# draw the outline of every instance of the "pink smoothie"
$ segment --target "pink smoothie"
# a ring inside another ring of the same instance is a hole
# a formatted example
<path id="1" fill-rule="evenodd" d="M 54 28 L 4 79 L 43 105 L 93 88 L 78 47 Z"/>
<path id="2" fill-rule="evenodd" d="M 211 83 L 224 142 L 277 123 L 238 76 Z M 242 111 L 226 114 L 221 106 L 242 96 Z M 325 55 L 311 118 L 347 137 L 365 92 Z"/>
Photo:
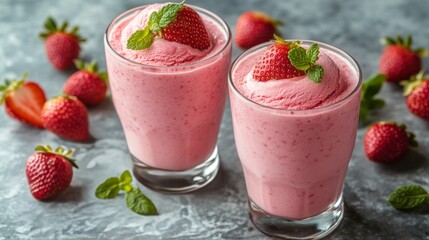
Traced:
<path id="1" fill-rule="evenodd" d="M 294 219 L 302 219 L 317 215 L 327 209 L 338 200 L 341 194 L 346 171 L 355 142 L 357 128 L 360 96 L 359 70 L 354 68 L 345 58 L 336 53 L 321 46 L 321 51 L 317 64 L 322 65 L 325 71 L 321 84 L 314 83 L 305 76 L 291 79 L 274 80 L 259 82 L 252 78 L 252 69 L 267 46 L 240 58 L 233 67 L 231 75 L 233 85 L 230 89 L 230 94 L 235 140 L 245 177 L 249 197 L 257 205 L 269 214 Z"/>
<path id="2" fill-rule="evenodd" d="M 126 48 L 128 38 L 135 31 L 145 27 L 151 13 L 160 9 L 165 4 L 155 4 L 125 13 L 113 22 L 107 33 L 107 41 L 111 48 L 106 47 L 106 57 L 111 88 L 114 104 L 122 124 L 131 154 L 145 164 L 156 168 L 168 170 L 184 170 L 192 168 L 201 163 L 209 157 L 216 147 L 217 137 L 226 97 L 227 75 L 230 62 L 231 44 L 227 36 L 228 31 L 226 27 L 210 18 L 204 13 L 199 12 L 210 36 L 211 44 L 209 49 L 202 51 L 186 45 L 157 38 L 149 49 L 141 50 L 130 50 Z"/>

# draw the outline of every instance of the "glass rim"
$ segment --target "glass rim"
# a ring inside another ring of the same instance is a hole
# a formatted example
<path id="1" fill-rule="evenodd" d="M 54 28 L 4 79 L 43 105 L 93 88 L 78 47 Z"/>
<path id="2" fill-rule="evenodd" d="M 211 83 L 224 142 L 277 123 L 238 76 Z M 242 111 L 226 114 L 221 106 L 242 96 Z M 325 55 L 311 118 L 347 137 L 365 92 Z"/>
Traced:
<path id="1" fill-rule="evenodd" d="M 222 32 L 226 33 L 226 38 L 227 40 L 224 46 L 214 54 L 208 58 L 191 63 L 178 65 L 168 66 L 153 65 L 140 63 L 126 58 L 113 49 L 108 40 L 109 36 L 109 31 L 113 27 L 115 22 L 120 19 L 132 13 L 141 10 L 152 4 L 145 4 L 128 10 L 114 17 L 107 27 L 104 34 L 104 43 L 108 50 L 112 52 L 115 57 L 122 61 L 144 67 L 156 69 L 176 68 L 187 67 L 191 67 L 196 66 L 203 65 L 219 56 L 222 53 L 226 51 L 231 43 L 232 39 L 232 34 L 228 24 L 226 24 L 225 20 L 216 14 L 206 9 L 190 4 L 185 4 L 200 13 L 203 13 L 210 18 L 216 22 L 214 23 L 220 24 L 222 28 Z"/>
<path id="2" fill-rule="evenodd" d="M 242 53 L 232 62 L 229 73 L 228 83 L 229 87 L 234 93 L 236 95 L 244 101 L 266 110 L 273 110 L 281 112 L 295 112 L 300 113 L 307 112 L 318 111 L 334 107 L 343 103 L 347 100 L 354 96 L 359 89 L 362 84 L 362 71 L 360 66 L 358 62 L 349 54 L 343 50 L 337 47 L 322 42 L 310 40 L 286 39 L 287 42 L 291 42 L 300 41 L 302 45 L 309 45 L 315 43 L 324 48 L 334 52 L 341 57 L 345 58 L 347 62 L 352 64 L 351 68 L 352 67 L 356 67 L 357 73 L 357 81 L 356 85 L 352 91 L 347 95 L 339 101 L 335 102 L 319 107 L 307 109 L 287 109 L 277 108 L 261 104 L 254 101 L 248 98 L 241 93 L 236 87 L 233 82 L 232 77 L 232 73 L 238 63 L 246 56 L 254 52 L 272 44 L 272 42 L 266 42 L 255 46 L 247 50 Z"/>

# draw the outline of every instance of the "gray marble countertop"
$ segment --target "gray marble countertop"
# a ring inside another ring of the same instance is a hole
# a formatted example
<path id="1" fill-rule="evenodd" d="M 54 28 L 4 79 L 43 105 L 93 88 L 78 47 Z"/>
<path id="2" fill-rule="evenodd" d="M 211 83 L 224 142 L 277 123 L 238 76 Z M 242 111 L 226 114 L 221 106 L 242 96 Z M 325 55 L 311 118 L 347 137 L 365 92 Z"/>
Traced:
<path id="1" fill-rule="evenodd" d="M 98 140 L 90 144 L 82 144 L 63 141 L 49 132 L 25 126 L 8 118 L 2 110 L 0 117 L 0 239 L 270 239 L 253 227 L 247 216 L 247 199 L 244 181 L 232 134 L 230 108 L 226 107 L 219 138 L 219 148 L 222 163 L 220 173 L 213 183 L 198 192 L 181 195 L 164 195 L 142 187 L 143 191 L 157 204 L 160 215 L 153 217 L 140 216 L 126 209 L 123 198 L 105 201 L 98 200 L 94 195 L 95 187 L 106 178 L 131 167 L 123 132 L 111 101 L 107 100 L 99 107 L 90 109 L 91 134 Z M 204 7 L 222 16 L 233 30 L 238 15 L 245 10 L 257 9 L 268 12 L 287 23 L 282 29 L 287 38 L 311 39 L 329 43 L 347 51 L 360 62 L 365 78 L 377 71 L 379 54 L 383 48 L 377 43 L 382 36 L 413 33 L 416 47 L 429 47 L 428 9 L 429 1 L 415 0 L 372 0 L 352 1 L 330 0 L 288 0 L 189 0 L 186 2 Z M 428 123 L 415 117 L 408 113 L 399 87 L 385 86 L 380 94 L 387 100 L 387 105 L 373 116 L 373 120 L 394 120 L 405 124 L 416 133 L 420 147 L 408 153 L 401 162 L 385 166 L 377 165 L 366 160 L 361 142 L 366 128 L 360 128 L 345 184 L 344 194 L 345 204 L 345 217 L 339 228 L 326 239 L 401 239 L 414 240 L 429 239 L 429 215 L 400 213 L 390 207 L 386 201 L 388 194 L 398 186 L 406 184 L 420 184 L 429 189 L 429 160 L 425 158 L 429 153 Z M 82 34 L 89 39 L 83 46 L 83 59 L 95 58 L 100 62 L 101 68 L 105 69 L 103 42 L 103 34 L 110 20 L 123 11 L 152 1 L 111 0 L 97 1 L 0 0 L 0 77 L 18 77 L 28 70 L 31 79 L 39 82 L 50 97 L 58 95 L 63 84 L 72 71 L 63 73 L 53 69 L 46 59 L 42 42 L 37 36 L 47 15 L 60 19 L 67 19 L 73 24 L 80 24 Z M 76 171 L 70 188 L 57 198 L 44 202 L 35 201 L 30 194 L 25 175 L 26 160 L 37 144 L 64 145 L 75 148 L 80 169 Z M 242 51 L 234 47 L 234 58 Z M 429 70 L 429 61 L 425 60 L 425 67 Z"/>

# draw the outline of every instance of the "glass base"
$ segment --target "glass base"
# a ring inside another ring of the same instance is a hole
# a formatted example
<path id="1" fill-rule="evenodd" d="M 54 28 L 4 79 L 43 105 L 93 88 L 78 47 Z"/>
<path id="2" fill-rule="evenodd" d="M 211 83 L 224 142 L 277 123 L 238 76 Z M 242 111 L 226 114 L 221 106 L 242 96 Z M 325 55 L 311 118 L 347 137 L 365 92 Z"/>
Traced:
<path id="1" fill-rule="evenodd" d="M 300 220 L 284 218 L 278 216 L 274 216 L 267 213 L 255 204 L 253 201 L 249 200 L 249 211 L 250 219 L 257 229 L 266 234 L 273 237 L 277 237 L 289 239 L 320 239 L 326 236 L 336 229 L 342 220 L 344 209 L 342 195 L 329 209 L 315 216 Z"/>
<path id="2" fill-rule="evenodd" d="M 217 148 L 216 146 L 211 155 L 201 164 L 189 170 L 177 171 L 159 169 L 148 166 L 131 154 L 133 162 L 133 171 L 134 175 L 138 181 L 147 187 L 160 192 L 179 194 L 194 191 L 203 187 L 210 183 L 216 176 L 218 172 L 220 163 Z"/>

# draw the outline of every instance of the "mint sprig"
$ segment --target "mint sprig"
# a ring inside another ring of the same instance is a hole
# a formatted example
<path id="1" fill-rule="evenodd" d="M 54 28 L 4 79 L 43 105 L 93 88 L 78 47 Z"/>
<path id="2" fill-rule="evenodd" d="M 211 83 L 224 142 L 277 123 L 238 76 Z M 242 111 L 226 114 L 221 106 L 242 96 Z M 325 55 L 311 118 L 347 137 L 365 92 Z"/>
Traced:
<path id="1" fill-rule="evenodd" d="M 368 80 L 363 83 L 362 86 L 360 105 L 360 110 L 359 119 L 362 121 L 366 120 L 370 111 L 383 107 L 385 105 L 385 101 L 380 98 L 376 98 L 376 96 L 380 91 L 386 79 L 386 76 L 382 74 L 375 74 L 368 78 Z"/>
<path id="2" fill-rule="evenodd" d="M 126 203 L 128 208 L 134 212 L 141 215 L 157 215 L 158 213 L 156 208 L 152 201 L 146 196 L 141 192 L 139 188 L 132 185 L 132 176 L 130 172 L 126 170 L 118 177 L 112 177 L 107 179 L 103 183 L 98 186 L 95 192 L 96 197 L 100 199 L 110 199 L 114 198 L 118 195 L 121 190 L 125 192 L 126 196 L 125 197 Z"/>
<path id="3" fill-rule="evenodd" d="M 147 26 L 142 30 L 138 30 L 132 34 L 128 40 L 127 44 L 127 48 L 133 50 L 143 50 L 149 48 L 152 44 L 155 38 L 155 33 L 158 37 L 162 38 L 162 30 L 168 26 L 177 16 L 179 11 L 184 7 L 184 1 L 178 4 L 168 4 L 164 6 L 158 11 L 152 12 L 149 18 Z"/>
<path id="4" fill-rule="evenodd" d="M 402 211 L 412 211 L 424 209 L 429 206 L 429 195 L 427 191 L 422 187 L 418 185 L 408 185 L 400 187 L 390 194 L 388 198 L 388 202 L 396 209 Z"/>
<path id="5" fill-rule="evenodd" d="M 320 83 L 324 73 L 323 67 L 314 63 L 318 60 L 319 51 L 320 52 L 318 44 L 314 43 L 306 50 L 300 46 L 290 49 L 288 53 L 288 57 L 292 65 L 299 70 L 305 71 L 306 75 L 313 81 L 316 83 Z"/>

